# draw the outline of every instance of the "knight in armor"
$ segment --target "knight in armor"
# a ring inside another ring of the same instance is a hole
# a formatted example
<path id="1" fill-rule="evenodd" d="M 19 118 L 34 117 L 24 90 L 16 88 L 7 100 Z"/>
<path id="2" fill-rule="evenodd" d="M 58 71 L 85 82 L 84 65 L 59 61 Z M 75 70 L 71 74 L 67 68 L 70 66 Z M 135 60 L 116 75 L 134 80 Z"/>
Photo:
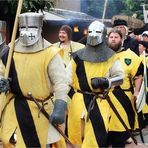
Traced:
<path id="1" fill-rule="evenodd" d="M 115 51 L 120 60 L 121 65 L 124 70 L 124 77 L 123 84 L 119 86 L 114 87 L 114 88 L 109 94 L 110 97 L 113 103 L 117 110 L 120 114 L 123 120 L 127 126 L 129 130 L 134 130 L 138 128 L 139 128 L 138 123 L 138 119 L 136 110 L 135 105 L 136 101 L 135 99 L 137 96 L 139 92 L 141 86 L 142 80 L 143 70 L 143 66 L 142 61 L 139 56 L 137 56 L 134 52 L 129 49 L 125 51 L 122 47 L 123 41 L 123 37 L 122 33 L 118 30 L 117 29 L 113 29 L 109 32 L 108 37 L 108 46 Z M 109 126 L 109 132 L 110 142 L 112 145 L 112 147 L 125 147 L 125 143 L 132 141 L 129 139 L 128 141 L 127 140 L 129 137 L 129 134 L 124 127 L 114 112 L 111 109 L 111 114 Z"/>
<path id="2" fill-rule="evenodd" d="M 9 77 L 9 81 L 6 79 L 4 79 L 2 73 L 5 68 L 8 56 L 9 50 L 5 50 L 2 56 L 2 60 L 0 68 L 1 73 L 0 80 L 0 92 L 5 92 L 7 102 L 4 108 L 2 116 L 2 141 L 3 147 L 14 147 L 12 140 L 13 135 L 17 135 L 15 146 L 20 148 L 27 147 L 45 147 L 49 144 L 55 144 L 57 147 L 61 136 L 57 131 L 50 123 L 58 125 L 64 123 L 65 115 L 65 111 L 67 107 L 67 97 L 68 87 L 67 83 L 66 72 L 62 59 L 59 54 L 60 49 L 53 46 L 41 36 L 42 29 L 43 23 L 43 15 L 39 13 L 27 12 L 29 13 L 24 13 L 19 16 L 19 29 L 20 35 L 15 44 L 13 56 L 10 69 Z M 50 115 L 49 120 L 40 112 L 36 104 L 28 94 L 31 94 L 45 110 Z"/>
<path id="3" fill-rule="evenodd" d="M 119 60 L 114 51 L 107 47 L 106 40 L 106 28 L 104 24 L 98 21 L 93 21 L 88 28 L 88 33 L 86 46 L 84 48 L 77 51 L 73 54 L 73 59 L 69 64 L 67 68 L 67 72 L 69 77 L 69 84 L 71 85 L 71 89 L 68 95 L 71 97 L 71 101 L 69 105 L 68 120 L 68 135 L 72 143 L 79 146 L 83 148 L 100 147 L 108 147 L 108 128 L 110 113 L 110 107 L 108 103 L 105 98 L 104 92 L 109 90 L 114 86 L 122 84 L 124 73 L 121 67 Z"/>

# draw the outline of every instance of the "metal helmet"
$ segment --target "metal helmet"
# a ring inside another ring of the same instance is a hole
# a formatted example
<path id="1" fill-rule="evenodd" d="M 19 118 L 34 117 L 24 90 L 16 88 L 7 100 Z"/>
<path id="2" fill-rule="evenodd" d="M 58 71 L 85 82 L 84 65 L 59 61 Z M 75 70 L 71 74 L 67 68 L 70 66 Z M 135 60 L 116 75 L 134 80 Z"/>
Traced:
<path id="1" fill-rule="evenodd" d="M 104 24 L 98 21 L 94 21 L 89 25 L 88 29 L 87 44 L 89 44 L 91 46 L 95 46 L 101 44 L 104 40 L 106 36 L 106 28 Z"/>
<path id="2" fill-rule="evenodd" d="M 6 39 L 6 22 L 4 21 L 0 21 L 0 45 L 3 45 L 5 43 Z"/>
<path id="3" fill-rule="evenodd" d="M 38 41 L 41 36 L 42 29 L 43 23 L 43 14 L 39 13 L 29 12 L 21 14 L 20 13 L 19 20 L 19 27 L 20 35 L 19 39 L 23 46 L 30 46 L 34 44 Z"/>

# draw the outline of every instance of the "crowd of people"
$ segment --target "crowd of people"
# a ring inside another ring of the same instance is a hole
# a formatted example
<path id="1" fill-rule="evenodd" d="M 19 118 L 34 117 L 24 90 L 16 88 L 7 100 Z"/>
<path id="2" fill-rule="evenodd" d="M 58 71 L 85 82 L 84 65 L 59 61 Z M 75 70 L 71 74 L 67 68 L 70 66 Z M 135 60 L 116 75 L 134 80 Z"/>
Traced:
<path id="1" fill-rule="evenodd" d="M 60 27 L 58 36 L 59 42 L 52 44 L 43 38 L 42 34 L 43 20 L 43 14 L 39 13 L 28 12 L 20 14 L 19 19 L 19 36 L 15 43 L 14 48 L 13 55 L 10 66 L 9 77 L 5 78 L 5 72 L 7 69 L 7 63 L 9 56 L 9 45 L 5 47 L 1 46 L 0 75 L 0 90 L 1 96 L 5 96 L 3 104 L 0 121 L 0 139 L 4 148 L 19 147 L 23 148 L 28 147 L 54 147 L 58 148 L 73 147 L 91 148 L 106 147 L 125 147 L 126 142 L 130 140 L 137 142 L 132 132 L 144 128 L 148 125 L 148 95 L 146 98 L 144 106 L 141 111 L 137 114 L 136 99 L 139 94 L 143 80 L 145 66 L 148 67 L 148 31 L 144 31 L 141 35 L 141 40 L 137 40 L 128 34 L 128 25 L 126 21 L 118 19 L 114 21 L 113 27 L 109 33 L 107 33 L 107 28 L 102 22 L 94 21 L 88 26 L 86 45 L 76 42 L 72 40 L 72 28 L 66 24 Z M 144 63 L 146 58 L 146 66 Z"/>

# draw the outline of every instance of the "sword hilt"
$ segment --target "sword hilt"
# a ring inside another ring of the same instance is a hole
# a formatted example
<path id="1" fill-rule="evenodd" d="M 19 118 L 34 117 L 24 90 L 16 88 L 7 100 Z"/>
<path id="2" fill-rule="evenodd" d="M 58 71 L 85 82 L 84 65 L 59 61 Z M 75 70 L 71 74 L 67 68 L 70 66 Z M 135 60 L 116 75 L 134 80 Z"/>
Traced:
<path id="1" fill-rule="evenodd" d="M 33 99 L 33 100 L 36 104 L 38 107 L 40 111 L 42 107 L 34 97 L 33 97 L 31 92 L 28 92 L 28 96 L 32 99 Z"/>

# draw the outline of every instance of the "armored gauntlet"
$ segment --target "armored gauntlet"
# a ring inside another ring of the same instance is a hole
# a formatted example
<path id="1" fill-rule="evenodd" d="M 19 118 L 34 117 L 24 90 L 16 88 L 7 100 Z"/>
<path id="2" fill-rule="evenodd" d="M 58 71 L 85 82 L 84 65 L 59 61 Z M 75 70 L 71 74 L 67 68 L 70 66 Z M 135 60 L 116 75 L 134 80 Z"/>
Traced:
<path id="1" fill-rule="evenodd" d="M 107 78 L 103 77 L 100 77 L 96 78 L 92 78 L 91 80 L 91 84 L 94 90 L 95 89 L 99 89 L 97 88 L 103 89 L 105 89 L 109 88 L 109 80 Z"/>
<path id="2" fill-rule="evenodd" d="M 0 93 L 5 92 L 6 92 L 10 89 L 9 85 L 9 81 L 7 79 L 3 78 L 1 78 L 0 81 Z"/>
<path id="3" fill-rule="evenodd" d="M 58 99 L 56 100 L 55 101 L 54 108 L 52 113 L 50 117 L 50 122 L 54 124 L 60 124 L 64 123 L 65 116 L 65 112 L 67 108 L 67 103 L 65 101 Z"/>

